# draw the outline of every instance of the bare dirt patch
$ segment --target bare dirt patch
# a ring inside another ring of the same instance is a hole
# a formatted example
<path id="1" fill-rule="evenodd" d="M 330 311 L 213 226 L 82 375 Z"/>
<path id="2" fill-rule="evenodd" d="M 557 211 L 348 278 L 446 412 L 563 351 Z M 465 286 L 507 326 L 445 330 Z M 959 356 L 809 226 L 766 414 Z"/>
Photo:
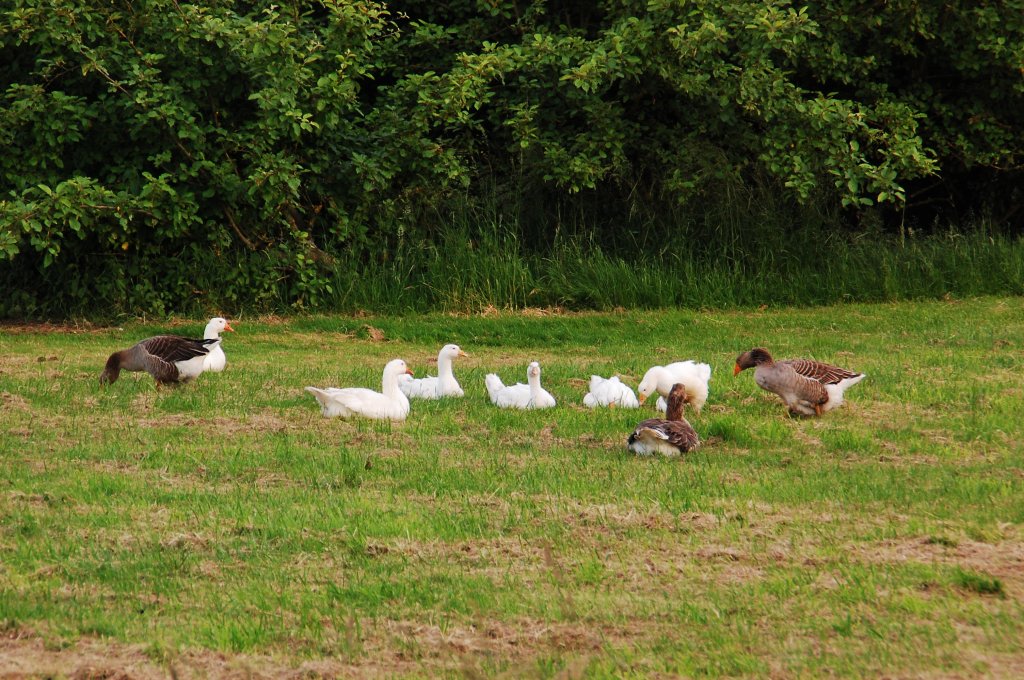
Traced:
<path id="1" fill-rule="evenodd" d="M 78 321 L 60 324 L 48 322 L 26 322 L 0 321 L 0 332 L 7 334 L 81 334 L 86 333 L 97 334 L 107 332 L 107 328 L 97 326 L 87 321 Z"/>
<path id="2" fill-rule="evenodd" d="M 28 401 L 23 397 L 19 395 L 4 391 L 0 393 L 0 403 L 4 410 L 16 410 L 22 412 L 30 412 L 32 409 Z"/>
<path id="3" fill-rule="evenodd" d="M 165 680 L 169 677 L 184 679 L 201 678 L 251 679 L 427 676 L 460 671 L 475 677 L 483 662 L 508 661 L 529 673 L 525 665 L 538 656 L 559 653 L 576 655 L 600 652 L 603 646 L 646 637 L 652 631 L 649 623 L 626 628 L 523 619 L 506 622 L 481 620 L 443 626 L 417 621 L 389 620 L 367 621 L 352 630 L 328 631 L 328 637 L 337 638 L 338 653 L 315 659 L 300 659 L 265 655 L 229 654 L 204 649 L 165 653 L 160 662 L 147 655 L 145 647 L 112 641 L 83 638 L 66 647 L 46 644 L 43 638 L 25 630 L 8 631 L 0 640 L 0 674 L 5 678 L 65 677 L 77 679 Z"/>
<path id="4" fill-rule="evenodd" d="M 914 539 L 888 540 L 866 545 L 860 544 L 849 546 L 849 554 L 864 562 L 875 563 L 893 563 L 914 562 L 953 565 L 994 576 L 1003 581 L 1008 596 L 1016 598 L 1024 597 L 1024 543 L 1018 539 L 1005 540 L 998 543 L 986 543 L 967 539 L 959 540 L 953 545 L 943 541 L 935 541 L 928 537 Z"/>

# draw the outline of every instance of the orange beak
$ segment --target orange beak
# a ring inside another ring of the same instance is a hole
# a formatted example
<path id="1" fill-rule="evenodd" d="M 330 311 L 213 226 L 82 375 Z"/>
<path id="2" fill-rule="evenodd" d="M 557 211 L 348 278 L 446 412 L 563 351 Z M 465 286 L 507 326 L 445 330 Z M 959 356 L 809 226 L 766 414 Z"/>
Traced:
<path id="1" fill-rule="evenodd" d="M 411 376 L 415 375 L 414 374 L 412 370 L 408 368 L 407 368 L 405 372 L 406 373 Z"/>
<path id="2" fill-rule="evenodd" d="M 641 406 L 646 400 L 648 395 L 644 395 L 640 394 L 642 395 L 638 395 L 638 401 Z"/>
<path id="3" fill-rule="evenodd" d="M 740 367 L 738 363 L 736 363 L 734 367 L 734 377 L 738 375 L 743 369 Z"/>
<path id="4" fill-rule="evenodd" d="M 464 351 L 460 350 L 458 354 L 458 356 L 463 357 L 469 357 L 469 355 Z"/>
<path id="5" fill-rule="evenodd" d="M 224 330 L 234 332 L 235 329 L 231 326 L 229 322 L 225 322 L 225 326 Z"/>

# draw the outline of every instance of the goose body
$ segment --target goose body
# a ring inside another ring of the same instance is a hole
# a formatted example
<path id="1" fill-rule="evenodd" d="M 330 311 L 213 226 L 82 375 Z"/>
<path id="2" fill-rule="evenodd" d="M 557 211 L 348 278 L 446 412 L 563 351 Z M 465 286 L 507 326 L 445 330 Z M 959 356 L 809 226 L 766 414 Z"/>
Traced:
<path id="1" fill-rule="evenodd" d="M 601 406 L 629 408 L 638 408 L 640 404 L 632 389 L 621 382 L 617 375 L 606 379 L 597 375 L 591 375 L 589 386 L 590 391 L 584 396 L 583 402 L 586 407 L 593 408 Z"/>
<path id="2" fill-rule="evenodd" d="M 204 363 L 204 371 L 222 372 L 226 366 L 226 356 L 222 348 L 219 343 L 207 354 Z M 205 329 L 204 334 L 204 339 L 216 339 L 220 338 L 220 333 L 224 331 L 234 331 L 229 322 L 225 319 L 221 317 L 215 317 L 210 320 Z"/>
<path id="3" fill-rule="evenodd" d="M 554 407 L 556 402 L 552 395 L 542 388 L 540 382 L 541 370 L 538 362 L 533 362 L 529 364 L 527 372 L 528 384 L 517 383 L 506 387 L 496 374 L 486 374 L 485 383 L 491 402 L 502 408 L 541 409 Z"/>
<path id="4" fill-rule="evenodd" d="M 117 380 L 122 370 L 135 372 L 144 371 L 148 372 L 158 384 L 171 384 L 189 381 L 203 372 L 205 359 L 213 348 L 219 347 L 220 339 L 192 339 L 179 336 L 162 335 L 145 339 L 127 349 L 112 353 L 107 361 L 99 379 L 101 384 L 112 384 Z"/>
<path id="5" fill-rule="evenodd" d="M 399 388 L 408 398 L 438 399 L 445 397 L 464 397 L 464 392 L 453 374 L 452 363 L 455 358 L 468 356 L 458 345 L 448 344 L 441 349 L 438 355 L 438 377 L 428 376 L 421 379 L 412 378 L 409 374 L 403 374 L 399 376 Z"/>
<path id="6" fill-rule="evenodd" d="M 398 387 L 398 376 L 412 373 L 402 359 L 395 359 L 386 364 L 382 377 L 382 392 L 377 392 L 367 388 L 320 388 L 309 386 L 304 388 L 317 399 L 324 417 L 339 417 L 346 418 L 357 416 L 375 419 L 387 419 L 401 422 L 407 418 L 410 408 L 409 400 Z"/>
<path id="7" fill-rule="evenodd" d="M 644 456 L 660 454 L 666 456 L 677 456 L 696 449 L 700 444 L 699 436 L 683 416 L 683 406 L 686 402 L 686 388 L 680 383 L 675 383 L 669 393 L 665 418 L 646 419 L 638 424 L 627 440 L 627 449 L 636 454 Z"/>
<path id="8" fill-rule="evenodd" d="M 762 389 L 775 393 L 783 400 L 791 415 L 820 415 L 843 404 L 845 390 L 861 381 L 866 375 L 817 361 L 804 359 L 796 359 L 775 361 L 765 348 L 755 348 L 738 356 L 734 369 L 734 376 L 748 368 L 755 367 L 755 381 Z"/>
<path id="9" fill-rule="evenodd" d="M 708 364 L 687 360 L 666 365 L 651 367 L 645 374 L 637 388 L 639 401 L 642 405 L 650 395 L 656 392 L 660 395 L 657 405 L 658 410 L 667 410 L 666 399 L 673 385 L 679 383 L 684 385 L 687 401 L 699 414 L 708 397 L 711 368 Z"/>

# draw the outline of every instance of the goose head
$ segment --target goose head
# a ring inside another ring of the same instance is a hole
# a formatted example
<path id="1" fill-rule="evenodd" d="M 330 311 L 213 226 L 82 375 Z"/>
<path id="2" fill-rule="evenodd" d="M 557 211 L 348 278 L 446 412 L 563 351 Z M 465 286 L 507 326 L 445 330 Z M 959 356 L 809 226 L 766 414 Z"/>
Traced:
<path id="1" fill-rule="evenodd" d="M 539 382 L 541 373 L 540 363 L 535 361 L 529 364 L 527 372 L 528 381 L 533 382 Z"/>
<path id="2" fill-rule="evenodd" d="M 383 373 L 383 385 L 386 389 L 390 386 L 396 386 L 398 377 L 404 374 L 413 375 L 413 371 L 409 369 L 405 361 L 401 359 L 393 359 L 386 364 Z"/>
<path id="3" fill-rule="evenodd" d="M 767 349 L 763 348 L 754 348 L 739 355 L 736 360 L 734 368 L 734 376 L 739 374 L 743 370 L 762 365 L 770 365 L 774 363 L 771 355 Z"/>
<path id="4" fill-rule="evenodd" d="M 639 384 L 637 390 L 639 403 L 642 405 L 649 396 L 657 390 L 658 384 L 662 373 L 664 373 L 664 368 L 659 365 L 648 370 Z"/>
<path id="5" fill-rule="evenodd" d="M 452 360 L 458 357 L 468 357 L 468 354 L 463 351 L 457 344 L 447 344 L 439 351 L 439 359 L 444 358 Z"/>
<path id="6" fill-rule="evenodd" d="M 210 320 L 205 329 L 204 334 L 204 339 L 211 339 L 218 338 L 220 333 L 224 331 L 229 331 L 234 332 L 234 330 L 226 319 L 222 317 L 215 317 Z"/>

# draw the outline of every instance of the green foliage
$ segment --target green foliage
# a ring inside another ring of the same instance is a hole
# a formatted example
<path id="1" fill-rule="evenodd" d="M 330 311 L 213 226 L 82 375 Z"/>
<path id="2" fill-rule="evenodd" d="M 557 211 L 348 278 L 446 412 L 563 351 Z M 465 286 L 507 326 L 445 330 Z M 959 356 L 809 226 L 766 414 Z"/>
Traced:
<path id="1" fill-rule="evenodd" d="M 1019 226 L 1021 151 L 1024 147 L 1024 3 L 886 3 L 881 7 L 845 0 L 793 2 L 629 0 L 597 3 L 452 2 L 332 0 L 311 3 L 39 0 L 7 0 L 0 24 L 0 256 L 12 265 L 11 278 L 42 277 L 52 284 L 48 308 L 103 303 L 126 313 L 182 310 L 196 303 L 317 308 L 334 299 L 339 258 L 370 271 L 404 243 L 437 247 L 449 238 L 442 234 L 498 193 L 518 219 L 506 221 L 535 255 L 557 242 L 566 215 L 587 215 L 587 238 L 606 250 L 622 245 L 622 231 L 666 237 L 702 219 L 707 207 L 744 194 L 777 195 L 779 217 L 803 209 L 823 215 L 825 233 L 841 232 L 846 224 L 929 226 L 937 214 Z M 756 224 L 712 224 L 717 247 L 734 250 L 761 235 Z M 241 270 L 203 276 L 210 256 Z M 771 238 L 800 231 L 784 225 Z"/>

